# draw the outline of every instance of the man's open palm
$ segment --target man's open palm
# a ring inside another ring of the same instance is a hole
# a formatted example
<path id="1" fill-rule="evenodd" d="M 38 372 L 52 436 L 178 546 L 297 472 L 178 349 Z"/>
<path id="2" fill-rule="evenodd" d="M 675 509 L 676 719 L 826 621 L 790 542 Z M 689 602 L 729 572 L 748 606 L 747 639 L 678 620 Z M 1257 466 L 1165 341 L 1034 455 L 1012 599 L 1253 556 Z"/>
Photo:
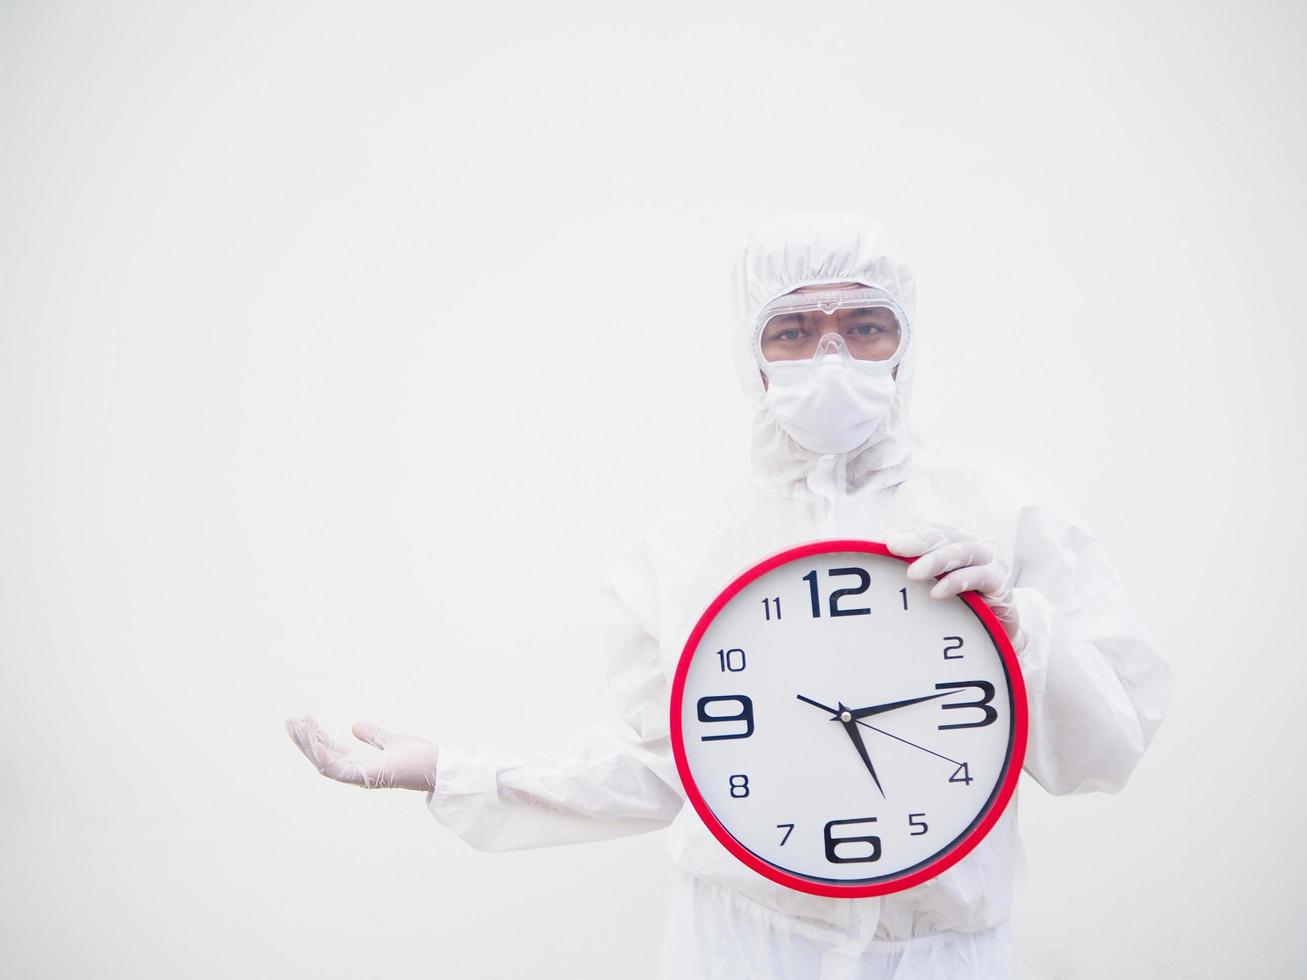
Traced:
<path id="1" fill-rule="evenodd" d="M 323 775 L 338 781 L 369 788 L 400 788 L 422 791 L 434 790 L 438 751 L 435 745 L 416 736 L 396 735 L 370 722 L 357 722 L 353 728 L 353 735 L 370 748 L 336 740 L 310 716 L 286 719 L 287 731 L 303 753 Z"/>

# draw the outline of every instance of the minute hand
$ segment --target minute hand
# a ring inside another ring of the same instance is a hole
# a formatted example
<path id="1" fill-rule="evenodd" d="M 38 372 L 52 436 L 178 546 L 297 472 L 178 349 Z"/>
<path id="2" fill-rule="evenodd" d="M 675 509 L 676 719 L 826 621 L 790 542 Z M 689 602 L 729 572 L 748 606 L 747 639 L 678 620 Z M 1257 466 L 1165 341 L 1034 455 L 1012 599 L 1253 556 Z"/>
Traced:
<path id="1" fill-rule="evenodd" d="M 955 692 L 951 690 L 931 695 L 865 707 L 851 711 L 852 720 L 857 720 L 911 705 L 943 697 Z"/>

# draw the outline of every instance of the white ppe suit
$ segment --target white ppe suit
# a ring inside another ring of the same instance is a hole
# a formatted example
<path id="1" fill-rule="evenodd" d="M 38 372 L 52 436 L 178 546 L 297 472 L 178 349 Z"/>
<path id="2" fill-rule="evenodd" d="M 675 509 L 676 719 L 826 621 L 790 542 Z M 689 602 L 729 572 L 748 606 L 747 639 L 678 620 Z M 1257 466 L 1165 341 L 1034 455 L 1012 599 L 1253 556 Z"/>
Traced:
<path id="1" fill-rule="evenodd" d="M 883 539 L 893 529 L 936 523 L 956 526 L 996 545 L 1011 570 L 1012 595 L 1027 640 L 1019 655 L 1028 692 L 1030 721 L 1025 770 L 1052 794 L 1117 790 L 1124 784 L 1165 714 L 1170 672 L 1128 600 L 1102 547 L 1060 495 L 1018 463 L 982 454 L 923 450 L 906 424 L 914 351 L 909 349 L 896 374 L 896 401 L 887 422 L 869 442 L 844 455 L 819 456 L 800 447 L 768 416 L 755 353 L 758 311 L 776 297 L 807 284 L 858 282 L 882 288 L 912 317 L 913 285 L 909 271 L 888 254 L 876 229 L 854 216 L 799 216 L 759 227 L 747 242 L 738 282 L 737 365 L 755 407 L 751 479 L 654 528 L 619 562 L 603 592 L 602 644 L 608 681 L 618 700 L 618 716 L 579 731 L 559 750 L 518 756 L 488 747 L 441 746 L 435 786 L 426 801 L 435 818 L 477 849 L 504 850 L 588 841 L 670 827 L 665 845 L 681 872 L 670 909 L 659 976 L 666 980 L 1002 979 L 1016 969 L 1008 921 L 1023 863 L 1014 800 L 988 837 L 960 863 L 922 885 L 889 896 L 852 900 L 813 896 L 777 885 L 741 864 L 709 833 L 683 795 L 669 740 L 669 689 L 679 656 L 693 625 L 722 587 L 755 562 L 801 542 L 832 538 Z"/>

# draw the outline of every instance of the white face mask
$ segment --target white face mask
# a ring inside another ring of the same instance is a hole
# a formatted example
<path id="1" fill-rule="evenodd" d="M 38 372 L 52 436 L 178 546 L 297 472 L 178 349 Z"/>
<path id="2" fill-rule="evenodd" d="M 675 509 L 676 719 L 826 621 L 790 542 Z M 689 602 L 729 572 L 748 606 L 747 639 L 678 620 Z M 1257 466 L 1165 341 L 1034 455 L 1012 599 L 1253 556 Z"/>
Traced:
<path id="1" fill-rule="evenodd" d="M 861 446 L 881 431 L 895 403 L 896 388 L 893 377 L 873 366 L 842 356 L 833 354 L 819 357 L 816 362 L 774 362 L 767 365 L 768 385 L 764 398 L 769 411 L 783 430 L 801 446 L 819 454 L 843 454 Z"/>

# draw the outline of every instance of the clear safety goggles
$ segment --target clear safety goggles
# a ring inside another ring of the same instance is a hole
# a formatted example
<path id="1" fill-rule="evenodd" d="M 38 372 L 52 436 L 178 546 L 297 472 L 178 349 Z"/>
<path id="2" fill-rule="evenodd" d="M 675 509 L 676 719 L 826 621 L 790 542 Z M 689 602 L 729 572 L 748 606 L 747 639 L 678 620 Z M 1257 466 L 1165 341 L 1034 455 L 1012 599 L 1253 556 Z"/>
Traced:
<path id="1" fill-rule="evenodd" d="M 764 372 L 771 378 L 785 362 L 807 362 L 814 364 L 830 354 L 859 362 L 860 369 L 873 373 L 890 373 L 904 357 L 910 337 L 909 324 L 903 311 L 888 293 L 874 286 L 855 289 L 835 289 L 786 294 L 768 304 L 761 312 L 756 337 L 756 354 Z M 790 375 L 797 365 L 784 364 L 783 372 Z"/>

